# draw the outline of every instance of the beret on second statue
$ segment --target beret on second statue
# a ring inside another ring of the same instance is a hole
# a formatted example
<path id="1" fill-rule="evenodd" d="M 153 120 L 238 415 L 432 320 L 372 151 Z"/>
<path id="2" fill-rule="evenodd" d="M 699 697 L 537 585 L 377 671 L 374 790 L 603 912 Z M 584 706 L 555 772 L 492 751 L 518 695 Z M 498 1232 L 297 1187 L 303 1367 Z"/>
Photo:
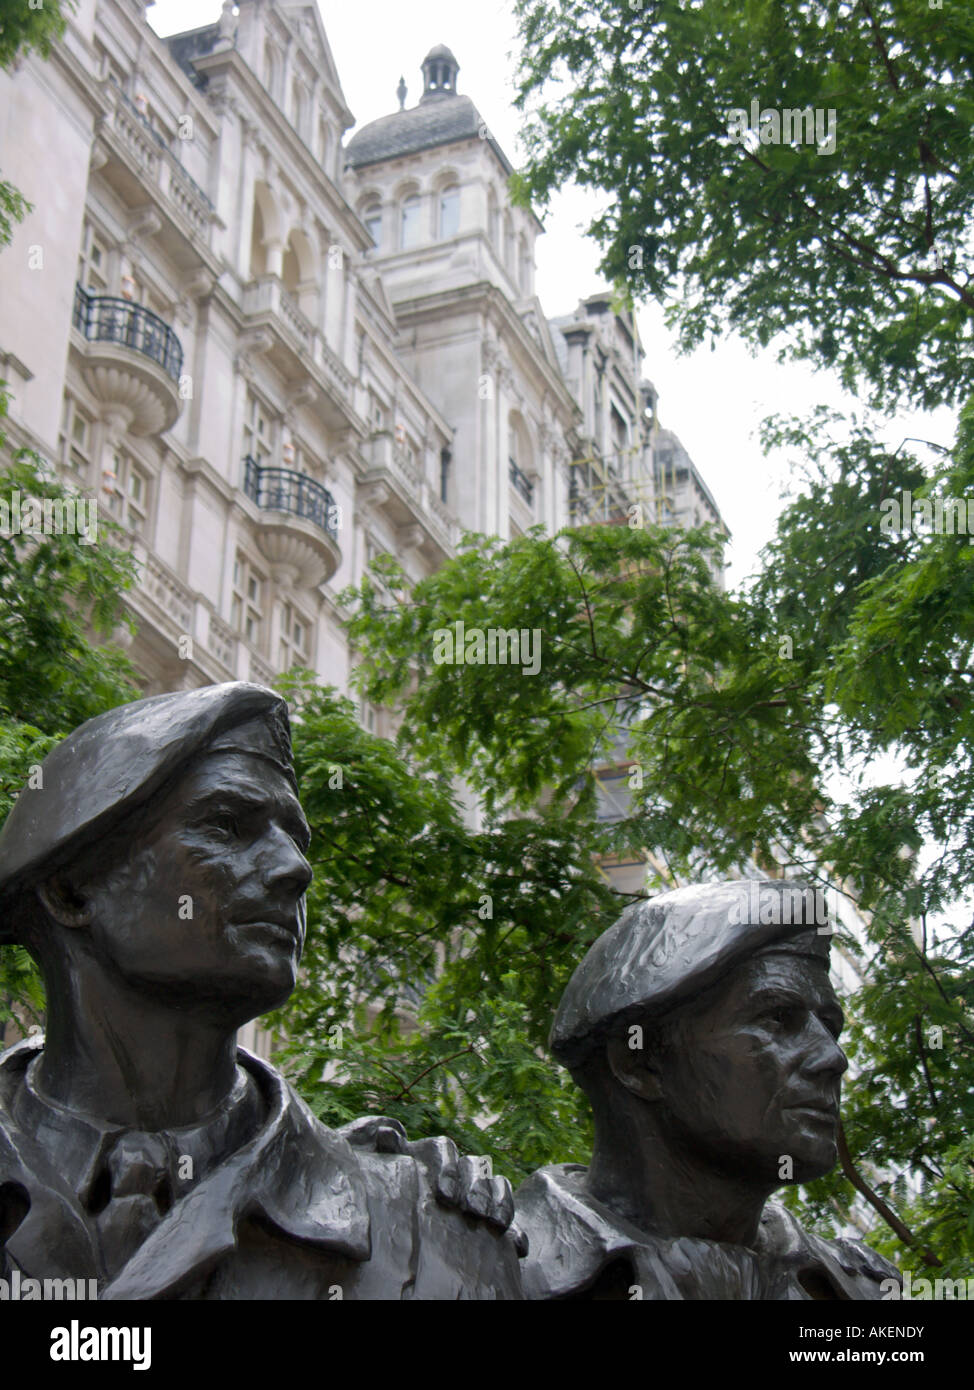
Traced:
<path id="1" fill-rule="evenodd" d="M 551 1051 L 566 1066 L 580 1065 L 605 1037 L 636 1021 L 658 1017 L 707 989 L 749 956 L 788 942 L 828 964 L 831 935 L 823 892 L 789 880 L 742 880 L 687 886 L 632 905 L 593 945 L 575 970 L 562 996 L 550 1037 Z"/>
<path id="2" fill-rule="evenodd" d="M 197 755 L 222 750 L 248 752 L 272 761 L 294 785 L 287 703 L 274 691 L 251 683 L 233 682 L 152 697 L 118 707 L 83 723 L 50 751 L 43 761 L 37 787 L 20 793 L 0 833 L 0 943 L 12 938 L 11 910 L 21 889 L 42 875 L 62 866 L 117 827 L 132 812 L 159 791 Z"/>

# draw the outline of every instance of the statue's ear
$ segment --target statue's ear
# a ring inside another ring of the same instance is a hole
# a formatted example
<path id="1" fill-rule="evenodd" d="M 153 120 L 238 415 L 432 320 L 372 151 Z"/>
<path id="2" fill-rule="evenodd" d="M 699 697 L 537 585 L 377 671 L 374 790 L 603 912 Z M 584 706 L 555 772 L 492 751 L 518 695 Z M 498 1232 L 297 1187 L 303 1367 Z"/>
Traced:
<path id="1" fill-rule="evenodd" d="M 91 924 L 91 910 L 84 898 L 66 878 L 54 875 L 36 886 L 36 892 L 44 908 L 53 919 L 61 925 L 70 928 L 78 928 Z"/>
<path id="2" fill-rule="evenodd" d="M 627 1034 L 608 1038 L 606 1046 L 606 1053 L 609 1066 L 615 1078 L 632 1093 L 647 1101 L 662 1100 L 664 1093 L 660 1070 L 657 1061 L 645 1052 L 641 1045 L 642 1039 L 640 1029 L 638 1039 L 634 1034 L 634 1029 Z"/>

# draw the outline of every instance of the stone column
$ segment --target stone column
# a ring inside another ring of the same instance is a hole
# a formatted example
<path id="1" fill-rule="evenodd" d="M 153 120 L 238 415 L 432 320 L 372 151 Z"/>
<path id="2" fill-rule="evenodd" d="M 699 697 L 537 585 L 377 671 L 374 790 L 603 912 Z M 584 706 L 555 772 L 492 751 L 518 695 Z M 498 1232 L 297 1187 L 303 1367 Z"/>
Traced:
<path id="1" fill-rule="evenodd" d="M 544 523 L 548 534 L 553 535 L 558 528 L 557 507 L 555 484 L 555 470 L 553 458 L 553 450 L 556 444 L 556 433 L 549 424 L 545 422 L 539 432 L 539 442 L 541 450 L 541 470 L 542 513 L 539 519 Z"/>
<path id="2" fill-rule="evenodd" d="M 282 276 L 284 247 L 283 240 L 278 237 L 265 241 L 266 257 L 266 273 L 275 275 L 279 280 Z"/>
<path id="3" fill-rule="evenodd" d="M 357 288 L 352 274 L 345 274 L 344 296 L 344 311 L 342 345 L 339 354 L 343 362 L 350 370 L 354 370 L 354 339 L 357 293 Z M 347 260 L 347 255 L 343 251 L 343 260 Z"/>
<path id="4" fill-rule="evenodd" d="M 497 404 L 498 408 L 498 435 L 496 485 L 496 532 L 503 541 L 510 537 L 510 414 L 513 402 L 513 375 L 508 363 L 502 362 L 498 376 Z"/>
<path id="5" fill-rule="evenodd" d="M 253 252 L 252 239 L 253 232 L 255 187 L 259 166 L 257 143 L 258 131 L 256 125 L 251 122 L 241 119 L 240 125 L 241 157 L 237 210 L 238 234 L 236 252 L 238 269 L 243 282 L 249 280 Z"/>
<path id="6" fill-rule="evenodd" d="M 497 447 L 497 413 L 498 407 L 497 366 L 499 358 L 497 343 L 492 340 L 485 340 L 482 345 L 481 356 L 482 372 L 479 385 L 481 420 L 481 439 L 476 461 L 477 473 L 474 496 L 476 514 L 471 527 L 489 534 L 496 530 L 495 490 L 493 484 L 496 471 Z"/>

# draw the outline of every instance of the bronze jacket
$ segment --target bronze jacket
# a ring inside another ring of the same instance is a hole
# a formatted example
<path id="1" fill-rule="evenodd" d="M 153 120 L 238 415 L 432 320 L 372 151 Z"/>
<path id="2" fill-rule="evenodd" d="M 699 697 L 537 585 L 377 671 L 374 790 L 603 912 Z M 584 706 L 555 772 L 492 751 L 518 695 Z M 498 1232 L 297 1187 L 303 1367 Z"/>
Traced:
<path id="1" fill-rule="evenodd" d="M 754 1249 L 693 1238 L 652 1238 L 587 1194 L 581 1184 L 586 1168 L 568 1163 L 544 1168 L 533 1174 L 516 1193 L 516 1222 L 528 1237 L 529 1248 L 522 1270 L 525 1294 L 529 1299 L 770 1300 L 836 1299 L 865 1300 L 892 1296 L 890 1281 L 901 1282 L 895 1267 L 859 1241 L 827 1240 L 805 1231 L 789 1210 L 775 1203 L 766 1204 Z"/>
<path id="2" fill-rule="evenodd" d="M 438 1140 L 400 1142 L 396 1152 L 377 1152 L 375 1144 L 363 1147 L 319 1123 L 292 1089 L 269 1065 L 240 1049 L 238 1063 L 257 1086 L 264 1114 L 256 1132 L 183 1193 L 111 1280 L 106 1277 L 95 1222 L 42 1147 L 14 1118 L 18 1092 L 41 1044 L 30 1040 L 0 1056 L 0 1274 L 39 1279 L 98 1280 L 100 1299 L 522 1299 L 515 1234 L 445 1204 L 439 1183 Z"/>

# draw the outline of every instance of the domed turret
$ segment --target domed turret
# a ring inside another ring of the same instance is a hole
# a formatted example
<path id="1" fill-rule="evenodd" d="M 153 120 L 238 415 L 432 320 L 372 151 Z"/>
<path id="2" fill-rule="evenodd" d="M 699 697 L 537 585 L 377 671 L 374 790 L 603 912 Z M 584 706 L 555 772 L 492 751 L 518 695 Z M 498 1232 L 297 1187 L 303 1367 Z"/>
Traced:
<path id="1" fill-rule="evenodd" d="M 441 43 L 431 49 L 421 65 L 424 81 L 424 92 L 416 106 L 405 110 L 406 83 L 402 79 L 397 93 L 401 110 L 368 123 L 352 137 L 346 149 L 347 165 L 354 169 L 458 141 L 484 137 L 485 125 L 471 99 L 457 94 L 456 83 L 459 65 L 451 50 Z M 493 146 L 507 168 L 503 154 Z"/>
<path id="2" fill-rule="evenodd" d="M 424 93 L 420 100 L 421 104 L 434 100 L 456 95 L 456 81 L 459 65 L 451 50 L 440 43 L 430 50 L 422 64 L 422 71 L 424 79 Z"/>

